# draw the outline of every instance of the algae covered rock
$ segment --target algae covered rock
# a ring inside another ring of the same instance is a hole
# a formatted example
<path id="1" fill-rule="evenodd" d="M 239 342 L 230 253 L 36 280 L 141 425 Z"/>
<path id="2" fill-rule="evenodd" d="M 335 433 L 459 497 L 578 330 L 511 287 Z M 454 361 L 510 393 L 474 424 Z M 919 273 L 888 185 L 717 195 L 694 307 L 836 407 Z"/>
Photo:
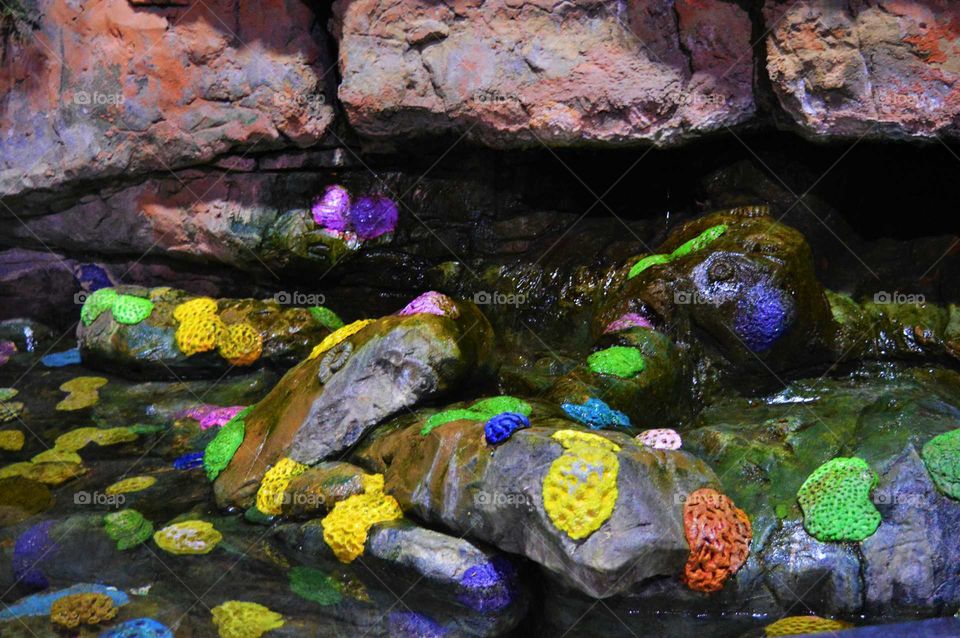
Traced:
<path id="1" fill-rule="evenodd" d="M 459 304 L 456 318 L 423 313 L 409 316 L 390 316 L 365 324 L 334 345 L 290 370 L 268 395 L 245 415 L 243 440 L 214 484 L 218 505 L 249 507 L 265 473 L 284 457 L 308 467 L 341 454 L 359 441 L 369 430 L 401 410 L 460 387 L 484 372 L 492 339 L 491 326 L 473 304 Z"/>
<path id="2" fill-rule="evenodd" d="M 167 288 L 126 287 L 100 289 L 87 298 L 81 311 L 82 318 L 77 331 L 82 358 L 86 365 L 127 376 L 152 378 L 170 376 L 171 372 L 181 376 L 192 377 L 219 375 L 231 368 L 266 363 L 288 366 L 305 356 L 313 345 L 329 334 L 330 329 L 307 308 L 284 306 L 275 300 L 233 299 L 215 299 L 192 296 L 183 291 Z"/>

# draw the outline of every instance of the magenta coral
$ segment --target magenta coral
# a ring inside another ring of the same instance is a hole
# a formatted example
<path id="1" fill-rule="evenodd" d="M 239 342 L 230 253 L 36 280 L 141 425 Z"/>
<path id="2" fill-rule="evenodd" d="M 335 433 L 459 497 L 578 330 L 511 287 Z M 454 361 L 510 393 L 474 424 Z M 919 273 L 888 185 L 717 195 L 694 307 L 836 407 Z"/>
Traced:
<path id="1" fill-rule="evenodd" d="M 190 418 L 198 421 L 200 428 L 204 430 L 214 427 L 222 427 L 245 408 L 245 406 L 234 406 L 222 407 L 208 404 L 204 404 L 181 413 L 181 418 Z"/>
<path id="2" fill-rule="evenodd" d="M 400 316 L 406 316 L 423 313 L 439 316 L 448 316 L 455 319 L 459 314 L 455 302 L 449 297 L 441 293 L 434 291 L 428 291 L 415 298 L 396 314 Z"/>
<path id="3" fill-rule="evenodd" d="M 327 187 L 323 195 L 314 202 L 311 211 L 315 222 L 322 228 L 339 232 L 347 231 L 349 222 L 347 216 L 351 204 L 349 192 L 344 187 L 337 185 L 332 185 Z"/>
<path id="4" fill-rule="evenodd" d="M 614 333 L 636 327 L 640 327 L 650 329 L 654 328 L 649 320 L 643 316 L 637 313 L 627 313 L 622 315 L 617 319 L 611 322 L 604 330 L 604 334 Z"/>

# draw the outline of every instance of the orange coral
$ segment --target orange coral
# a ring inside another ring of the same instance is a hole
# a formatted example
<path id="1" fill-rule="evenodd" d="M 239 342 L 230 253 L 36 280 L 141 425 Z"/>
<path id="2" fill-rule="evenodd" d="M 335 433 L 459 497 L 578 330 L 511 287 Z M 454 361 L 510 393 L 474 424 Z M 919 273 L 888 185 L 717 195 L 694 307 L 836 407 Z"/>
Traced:
<path id="1" fill-rule="evenodd" d="M 82 624 L 87 625 L 96 625 L 104 621 L 114 618 L 117 614 L 117 609 L 112 599 L 108 595 L 101 593 L 81 593 L 65 596 L 53 602 L 50 611 L 51 621 L 63 627 L 73 629 Z"/>
<path id="2" fill-rule="evenodd" d="M 690 550 L 684 573 L 683 580 L 691 590 L 714 593 L 722 588 L 726 580 L 738 570 L 747 558 L 752 537 L 752 528 L 749 519 L 743 510 L 737 508 L 731 499 L 713 489 L 703 488 L 690 494 L 685 504 L 683 514 L 685 534 Z"/>

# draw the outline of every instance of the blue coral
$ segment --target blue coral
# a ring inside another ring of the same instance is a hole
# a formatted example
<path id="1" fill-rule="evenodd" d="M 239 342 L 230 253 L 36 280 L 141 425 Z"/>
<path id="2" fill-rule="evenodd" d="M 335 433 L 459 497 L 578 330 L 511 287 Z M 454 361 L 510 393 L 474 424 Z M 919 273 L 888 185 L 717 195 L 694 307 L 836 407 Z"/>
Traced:
<path id="1" fill-rule="evenodd" d="M 123 623 L 102 633 L 100 638 L 174 638 L 174 634 L 172 630 L 163 624 L 151 618 L 137 618 Z"/>
<path id="2" fill-rule="evenodd" d="M 787 293 L 769 284 L 761 283 L 751 287 L 738 302 L 734 326 L 735 332 L 752 352 L 762 352 L 768 350 L 792 326 L 795 316 L 794 303 Z"/>
<path id="3" fill-rule="evenodd" d="M 22 617 L 35 616 L 49 616 L 52 604 L 61 598 L 74 594 L 93 593 L 100 593 L 109 596 L 116 606 L 126 605 L 129 601 L 127 594 L 115 588 L 97 584 L 80 583 L 57 591 L 35 594 L 21 599 L 15 603 L 4 608 L 0 613 L 0 621 L 4 621 Z"/>
<path id="4" fill-rule="evenodd" d="M 506 441 L 515 432 L 521 429 L 530 427 L 530 420 L 526 415 L 514 412 L 504 412 L 494 416 L 487 421 L 485 425 L 485 437 L 487 442 L 492 445 L 497 445 Z"/>
<path id="5" fill-rule="evenodd" d="M 594 429 L 606 429 L 618 427 L 631 427 L 630 418 L 624 413 L 612 408 L 602 400 L 595 398 L 589 398 L 583 405 L 566 402 L 561 404 L 561 408 L 573 419 Z"/>
<path id="6" fill-rule="evenodd" d="M 81 288 L 89 292 L 94 292 L 100 289 L 113 287 L 114 285 L 108 272 L 99 265 L 90 263 L 84 263 L 76 266 L 74 270 L 74 276 L 77 283 Z"/>
<path id="7" fill-rule="evenodd" d="M 81 364 L 81 356 L 78 347 L 64 351 L 46 355 L 41 358 L 42 364 L 47 367 L 62 367 Z"/>
<path id="8" fill-rule="evenodd" d="M 449 633 L 446 629 L 425 615 L 410 611 L 389 613 L 387 621 L 389 635 L 398 638 L 441 638 Z"/>
<path id="9" fill-rule="evenodd" d="M 204 452 L 202 451 L 186 453 L 174 460 L 173 467 L 177 470 L 190 470 L 200 468 L 203 466 L 203 460 Z"/>
<path id="10" fill-rule="evenodd" d="M 13 572 L 17 581 L 31 588 L 42 589 L 49 587 L 49 582 L 40 566 L 43 561 L 53 558 L 57 554 L 59 548 L 49 534 L 55 522 L 51 520 L 39 523 L 25 530 L 17 539 L 14 546 L 13 563 Z"/>
<path id="11" fill-rule="evenodd" d="M 508 560 L 502 557 L 495 557 L 492 561 L 479 565 L 472 566 L 465 571 L 459 585 L 458 600 L 471 609 L 481 612 L 497 611 L 506 608 L 514 599 L 516 588 L 515 580 L 516 576 L 516 570 Z"/>

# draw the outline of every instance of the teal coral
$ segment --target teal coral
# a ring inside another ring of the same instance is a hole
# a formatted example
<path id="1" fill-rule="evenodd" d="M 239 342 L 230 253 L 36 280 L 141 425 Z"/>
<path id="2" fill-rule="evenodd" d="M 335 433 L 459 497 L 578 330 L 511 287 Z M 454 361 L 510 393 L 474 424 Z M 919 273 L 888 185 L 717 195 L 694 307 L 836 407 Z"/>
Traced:
<path id="1" fill-rule="evenodd" d="M 301 597 L 324 606 L 334 605 L 340 602 L 342 598 L 339 583 L 331 576 L 317 569 L 304 566 L 297 566 L 290 571 L 289 575 L 291 591 Z"/>
<path id="2" fill-rule="evenodd" d="M 235 416 L 220 429 L 215 437 L 207 446 L 204 453 L 203 465 L 209 480 L 213 481 L 223 469 L 227 467 L 236 451 L 243 442 L 245 434 L 245 418 L 252 410 L 253 406 L 247 408 Z"/>
<path id="3" fill-rule="evenodd" d="M 694 238 L 684 243 L 669 254 L 655 254 L 646 256 L 635 263 L 628 272 L 628 279 L 632 279 L 652 266 L 668 263 L 680 258 L 687 256 L 704 248 L 724 234 L 728 228 L 724 223 L 707 229 Z"/>
<path id="4" fill-rule="evenodd" d="M 147 540 L 153 535 L 154 529 L 153 524 L 137 511 L 133 509 L 127 509 L 108 514 L 103 519 L 105 531 L 116 544 L 118 550 L 123 551 L 138 546 Z"/>
<path id="5" fill-rule="evenodd" d="M 921 455 L 928 472 L 937 488 L 951 498 L 960 500 L 960 428 L 934 437 L 923 446 Z"/>
<path id="6" fill-rule="evenodd" d="M 804 526 L 811 535 L 823 542 L 838 541 L 861 541 L 873 534 L 880 523 L 881 515 L 868 496 L 878 480 L 877 475 L 862 458 L 854 457 L 837 457 L 822 465 L 811 474 L 800 488 L 797 497 L 804 514 Z"/>
<path id="7" fill-rule="evenodd" d="M 103 288 L 94 292 L 87 297 L 81 309 L 81 319 L 84 325 L 88 326 L 94 322 L 101 314 L 111 309 L 118 296 L 115 290 L 111 288 Z"/>
<path id="8" fill-rule="evenodd" d="M 587 362 L 592 371 L 599 374 L 606 374 L 622 378 L 631 378 L 640 373 L 644 368 L 644 359 L 642 353 L 636 348 L 621 346 L 615 346 L 593 353 L 588 357 Z"/>
<path id="9" fill-rule="evenodd" d="M 152 314 L 154 306 L 152 301 L 148 299 L 129 295 L 119 295 L 112 306 L 111 311 L 114 319 L 119 323 L 129 325 L 135 325 L 145 320 Z"/>
<path id="10" fill-rule="evenodd" d="M 518 413 L 528 417 L 532 411 L 531 405 L 525 401 L 508 395 L 502 395 L 481 400 L 475 403 L 468 408 L 447 410 L 435 414 L 428 418 L 426 423 L 421 430 L 421 435 L 427 435 L 434 429 L 448 423 L 459 420 L 486 421 L 503 412 Z"/>
<path id="11" fill-rule="evenodd" d="M 321 306 L 314 306 L 309 308 L 312 318 L 318 323 L 332 331 L 340 328 L 345 325 L 341 318 L 334 312 L 328 308 Z"/>

